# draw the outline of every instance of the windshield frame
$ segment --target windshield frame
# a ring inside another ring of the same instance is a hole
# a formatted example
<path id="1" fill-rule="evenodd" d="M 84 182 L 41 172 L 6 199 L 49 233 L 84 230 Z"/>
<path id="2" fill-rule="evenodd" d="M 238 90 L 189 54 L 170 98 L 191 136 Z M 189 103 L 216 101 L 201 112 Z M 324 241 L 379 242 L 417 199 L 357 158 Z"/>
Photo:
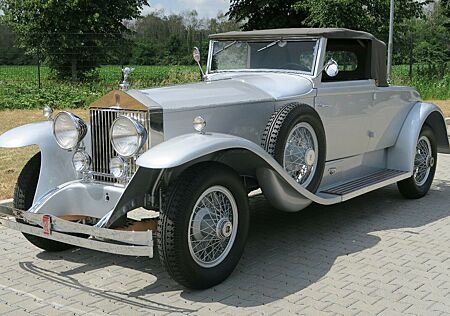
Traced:
<path id="1" fill-rule="evenodd" d="M 265 40 L 257 39 L 235 40 L 231 39 L 225 41 L 228 42 L 238 41 L 243 42 L 262 42 L 262 41 L 270 43 L 279 40 L 289 42 L 315 41 L 316 43 L 314 50 L 314 61 L 310 72 L 298 70 L 283 69 L 259 68 L 252 69 L 250 68 L 235 69 L 215 70 L 211 70 L 212 60 L 214 56 L 214 43 L 222 41 L 220 40 L 209 40 L 209 47 L 207 65 L 207 70 L 206 74 L 209 75 L 224 73 L 249 72 L 264 72 L 285 73 L 304 74 L 302 75 L 314 76 L 318 64 L 321 57 L 320 46 L 321 48 L 321 37 L 303 37 L 293 39 L 283 38 L 263 39 Z"/>

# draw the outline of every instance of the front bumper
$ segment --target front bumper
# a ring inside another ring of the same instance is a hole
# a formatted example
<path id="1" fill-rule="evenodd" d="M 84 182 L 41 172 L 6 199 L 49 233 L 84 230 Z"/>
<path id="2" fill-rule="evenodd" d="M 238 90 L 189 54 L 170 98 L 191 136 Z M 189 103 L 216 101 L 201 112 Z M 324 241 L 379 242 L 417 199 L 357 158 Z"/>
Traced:
<path id="1" fill-rule="evenodd" d="M 53 215 L 37 214 L 19 210 L 8 206 L 0 205 L 0 224 L 8 228 L 13 229 L 28 234 L 84 248 L 120 255 L 153 257 L 153 239 L 151 230 L 143 231 L 123 231 L 89 226 L 64 220 Z M 31 224 L 26 224 L 16 221 L 16 218 Z M 89 237 L 77 237 L 70 234 L 84 235 Z"/>

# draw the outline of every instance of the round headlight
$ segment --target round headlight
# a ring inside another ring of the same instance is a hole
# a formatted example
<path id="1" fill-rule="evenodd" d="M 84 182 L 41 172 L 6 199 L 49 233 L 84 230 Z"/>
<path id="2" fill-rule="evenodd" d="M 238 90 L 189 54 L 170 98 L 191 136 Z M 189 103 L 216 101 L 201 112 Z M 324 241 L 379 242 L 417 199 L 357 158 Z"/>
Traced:
<path id="1" fill-rule="evenodd" d="M 67 112 L 60 112 L 55 118 L 53 122 L 53 131 L 56 141 L 60 147 L 67 150 L 71 150 L 75 148 L 78 144 L 85 136 L 87 131 L 87 127 L 83 120 L 77 116 L 71 113 Z"/>
<path id="2" fill-rule="evenodd" d="M 111 129 L 111 139 L 112 145 L 114 149 L 120 156 L 125 157 L 131 157 L 137 154 L 143 146 L 147 140 L 147 132 L 145 128 L 139 122 L 132 118 L 124 116 L 119 116 L 113 123 Z"/>
<path id="3" fill-rule="evenodd" d="M 90 166 L 91 162 L 91 159 L 89 155 L 85 152 L 81 150 L 74 152 L 74 154 L 72 160 L 73 165 L 74 169 L 78 172 L 83 172 L 88 170 Z"/>
<path id="4" fill-rule="evenodd" d="M 110 162 L 109 166 L 111 174 L 116 178 L 121 178 L 127 175 L 128 171 L 128 165 L 125 160 L 121 157 L 115 157 L 110 160 Z"/>

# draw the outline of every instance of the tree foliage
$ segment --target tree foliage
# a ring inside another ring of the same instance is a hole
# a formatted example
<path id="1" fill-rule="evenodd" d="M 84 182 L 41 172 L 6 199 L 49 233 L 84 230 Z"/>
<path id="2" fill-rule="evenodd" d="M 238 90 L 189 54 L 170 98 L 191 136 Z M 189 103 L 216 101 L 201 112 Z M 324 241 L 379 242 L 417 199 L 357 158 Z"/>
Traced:
<path id="1" fill-rule="evenodd" d="M 293 9 L 300 10 L 305 10 L 308 16 L 305 21 L 308 26 L 315 27 L 342 27 L 369 32 L 383 39 L 387 39 L 389 24 L 389 16 L 390 2 L 387 0 L 303 0 L 296 3 Z M 398 27 L 406 20 L 423 16 L 423 9 L 425 5 L 431 2 L 430 0 L 395 0 L 395 21 L 398 33 Z"/>
<path id="2" fill-rule="evenodd" d="M 98 66 L 101 61 L 105 62 L 110 54 L 124 43 L 123 35 L 127 30 L 122 21 L 138 17 L 141 10 L 148 0 L 98 0 L 94 1 L 82 0 L 0 0 L 0 7 L 5 13 L 4 19 L 17 35 L 20 46 L 29 53 L 45 59 L 49 66 L 56 70 L 58 76 L 63 78 L 70 77 L 75 80 L 83 77 Z"/>
<path id="3" fill-rule="evenodd" d="M 230 21 L 223 13 L 219 13 L 216 17 L 208 19 L 200 19 L 196 10 L 184 12 L 178 15 L 173 14 L 167 15 L 162 11 L 154 12 L 136 21 L 130 26 L 134 32 L 133 40 L 134 42 L 132 51 L 129 57 L 128 62 L 135 64 L 156 65 L 183 65 L 192 64 L 192 50 L 194 46 L 199 47 L 205 53 L 208 48 L 208 34 L 215 33 L 239 30 L 240 25 L 234 21 Z"/>
<path id="4" fill-rule="evenodd" d="M 243 23 L 243 29 L 248 30 L 290 27 L 302 27 L 306 25 L 304 22 L 307 16 L 306 12 L 299 6 L 297 6 L 299 0 L 231 0 L 228 14 L 231 20 L 232 19 Z"/>
<path id="5" fill-rule="evenodd" d="M 286 27 L 342 27 L 366 31 L 385 38 L 388 30 L 389 22 L 389 0 L 383 0 L 274 0 L 232 0 L 229 13 L 230 18 L 244 22 L 244 30 Z M 407 19 L 423 16 L 423 7 L 433 1 L 429 0 L 395 0 L 396 16 L 395 22 L 398 26 Z"/>
<path id="6" fill-rule="evenodd" d="M 420 71 L 422 75 L 426 75 L 429 77 L 436 75 L 440 77 L 444 76 L 449 69 L 450 51 L 449 38 L 450 40 L 450 18 L 448 14 L 448 3 L 442 2 L 436 4 L 434 10 L 429 13 L 425 19 L 418 19 L 411 21 L 410 25 L 411 31 L 411 36 L 414 40 L 414 49 L 413 54 L 415 61 L 421 64 Z M 432 36 L 430 36 L 430 30 L 432 30 Z"/>

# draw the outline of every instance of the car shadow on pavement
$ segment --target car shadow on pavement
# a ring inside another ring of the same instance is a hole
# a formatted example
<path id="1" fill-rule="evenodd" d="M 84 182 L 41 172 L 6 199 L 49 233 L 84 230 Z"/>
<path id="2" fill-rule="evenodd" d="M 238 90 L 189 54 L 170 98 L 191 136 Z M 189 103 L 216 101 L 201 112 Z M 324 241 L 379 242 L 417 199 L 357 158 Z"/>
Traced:
<path id="1" fill-rule="evenodd" d="M 378 231 L 396 230 L 407 237 L 413 235 L 421 234 L 421 227 L 450 216 L 450 182 L 436 179 L 430 192 L 425 198 L 417 200 L 406 200 L 398 192 L 395 185 L 378 190 L 344 203 L 331 206 L 312 205 L 300 213 L 285 213 L 273 210 L 265 199 L 261 196 L 250 198 L 252 220 L 248 243 L 242 259 L 233 274 L 223 283 L 210 289 L 202 291 L 192 291 L 184 289 L 172 280 L 160 265 L 158 259 L 134 258 L 104 254 L 88 250 L 83 250 L 53 254 L 43 252 L 38 254 L 38 258 L 45 260 L 67 260 L 81 265 L 73 269 L 58 273 L 40 268 L 32 262 L 21 262 L 21 268 L 40 277 L 102 297 L 143 308 L 162 310 L 169 312 L 193 312 L 169 305 L 162 305 L 152 299 L 152 294 L 178 290 L 184 300 L 194 302 L 219 302 L 230 306 L 247 307 L 263 305 L 305 289 L 327 275 L 338 257 L 350 256 L 373 247 L 382 240 L 374 234 Z M 99 290 L 92 286 L 83 284 L 77 277 L 81 274 L 95 273 L 101 269 L 108 269 L 113 266 L 125 267 L 137 271 L 129 280 L 142 278 L 142 274 L 150 274 L 154 281 L 137 287 L 129 287 L 125 292 Z"/>

